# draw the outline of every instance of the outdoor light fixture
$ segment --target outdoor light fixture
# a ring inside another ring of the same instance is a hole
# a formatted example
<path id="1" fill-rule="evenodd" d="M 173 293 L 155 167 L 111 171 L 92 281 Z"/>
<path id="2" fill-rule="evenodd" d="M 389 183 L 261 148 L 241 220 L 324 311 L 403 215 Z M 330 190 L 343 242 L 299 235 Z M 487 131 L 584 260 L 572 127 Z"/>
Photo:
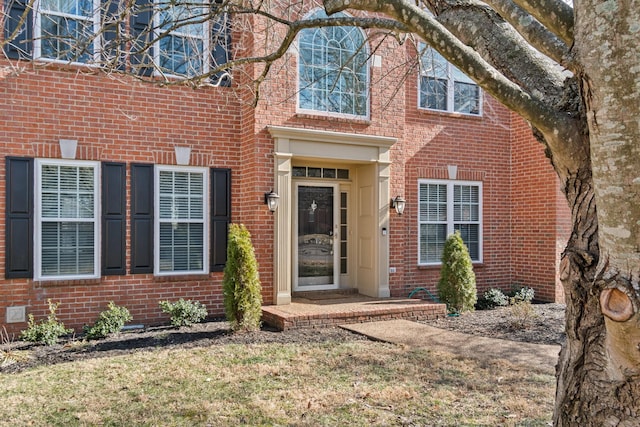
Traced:
<path id="1" fill-rule="evenodd" d="M 269 192 L 264 194 L 264 203 L 267 205 L 270 212 L 275 212 L 278 206 L 280 196 L 272 190 Z"/>
<path id="2" fill-rule="evenodd" d="M 402 215 L 404 211 L 406 203 L 406 200 L 402 197 L 400 196 L 396 196 L 395 198 L 391 200 L 391 208 L 395 208 L 395 209 L 398 214 L 398 215 Z"/>

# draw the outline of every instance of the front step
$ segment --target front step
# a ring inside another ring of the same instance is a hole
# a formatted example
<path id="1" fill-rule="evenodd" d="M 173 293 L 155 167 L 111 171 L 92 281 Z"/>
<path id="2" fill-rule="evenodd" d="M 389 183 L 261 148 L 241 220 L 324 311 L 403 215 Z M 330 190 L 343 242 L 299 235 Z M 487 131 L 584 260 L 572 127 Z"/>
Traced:
<path id="1" fill-rule="evenodd" d="M 446 304 L 431 303 L 418 299 L 376 299 L 358 295 L 350 296 L 345 294 L 344 298 L 335 298 L 319 300 L 295 299 L 291 304 L 276 306 L 262 306 L 262 322 L 280 330 L 284 330 L 333 326 L 345 324 L 401 319 L 416 321 L 432 320 L 446 316 Z"/>

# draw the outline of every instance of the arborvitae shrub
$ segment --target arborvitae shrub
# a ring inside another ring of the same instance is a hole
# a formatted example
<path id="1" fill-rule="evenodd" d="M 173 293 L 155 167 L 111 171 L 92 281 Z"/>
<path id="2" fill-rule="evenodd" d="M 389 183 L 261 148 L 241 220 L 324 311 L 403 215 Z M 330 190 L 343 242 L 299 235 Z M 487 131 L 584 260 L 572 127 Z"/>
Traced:
<path id="1" fill-rule="evenodd" d="M 441 301 L 446 304 L 450 313 L 461 313 L 465 311 L 472 311 L 477 300 L 477 294 L 475 276 L 472 266 L 472 262 L 468 250 L 461 237 L 459 232 L 457 231 L 448 237 L 444 247 L 442 258 L 441 276 L 438 285 L 438 295 Z"/>
<path id="2" fill-rule="evenodd" d="M 241 224 L 230 224 L 227 252 L 227 260 L 224 271 L 223 288 L 225 311 L 226 317 L 234 330 L 252 331 L 260 329 L 261 309 L 262 304 L 261 287 L 258 271 L 258 267 L 249 231 Z"/>
<path id="3" fill-rule="evenodd" d="M 88 339 L 100 339 L 119 332 L 126 323 L 132 320 L 132 316 L 127 308 L 122 306 L 118 306 L 112 301 L 110 301 L 107 306 L 107 310 L 101 312 L 93 326 L 84 326 L 84 331 Z"/>

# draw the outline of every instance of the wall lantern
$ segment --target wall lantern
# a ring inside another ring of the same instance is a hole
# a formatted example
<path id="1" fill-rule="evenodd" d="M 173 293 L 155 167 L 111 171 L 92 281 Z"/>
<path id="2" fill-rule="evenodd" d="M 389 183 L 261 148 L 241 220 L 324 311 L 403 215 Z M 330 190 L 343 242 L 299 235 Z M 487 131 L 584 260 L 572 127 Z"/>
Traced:
<path id="1" fill-rule="evenodd" d="M 275 212 L 278 206 L 280 196 L 272 190 L 269 192 L 264 194 L 264 203 L 267 205 L 270 212 Z"/>
<path id="2" fill-rule="evenodd" d="M 395 209 L 398 214 L 398 215 L 402 215 L 404 211 L 406 203 L 406 200 L 401 196 L 396 196 L 395 198 L 391 200 L 391 208 L 395 208 Z"/>
<path id="3" fill-rule="evenodd" d="M 64 139 L 60 139 L 59 142 L 62 159 L 76 159 L 77 140 Z"/>
<path id="4" fill-rule="evenodd" d="M 189 165 L 190 161 L 191 147 L 185 146 L 175 146 L 174 149 L 175 149 L 176 163 L 178 165 L 182 165 L 184 166 Z"/>

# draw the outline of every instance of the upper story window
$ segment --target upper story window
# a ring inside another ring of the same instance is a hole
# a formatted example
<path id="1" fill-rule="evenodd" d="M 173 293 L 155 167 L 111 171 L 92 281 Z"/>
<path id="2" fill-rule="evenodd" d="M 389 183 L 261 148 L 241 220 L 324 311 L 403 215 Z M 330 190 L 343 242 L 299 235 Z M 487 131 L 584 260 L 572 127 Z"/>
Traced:
<path id="1" fill-rule="evenodd" d="M 201 1 L 178 3 L 161 1 L 156 2 L 157 13 L 155 14 L 156 24 L 156 34 L 157 40 L 154 51 L 155 62 L 159 68 L 159 72 L 172 75 L 191 77 L 207 73 L 209 69 L 209 59 L 210 55 L 209 42 L 209 21 L 204 19 L 208 12 L 208 4 Z"/>
<path id="2" fill-rule="evenodd" d="M 104 64 L 147 76 L 163 74 L 170 76 L 193 77 L 204 77 L 217 86 L 229 86 L 231 81 L 229 70 L 221 69 L 214 73 L 210 72 L 229 63 L 231 44 L 231 18 L 221 4 L 213 15 L 209 1 L 183 2 L 171 2 L 167 0 L 137 0 L 126 4 L 131 8 L 131 13 L 119 13 L 118 1 L 92 0 L 36 0 L 32 9 L 28 0 L 11 0 L 8 5 L 3 31 L 6 42 L 2 47 L 7 59 L 42 59 L 62 62 Z"/>
<path id="3" fill-rule="evenodd" d="M 156 274 L 207 273 L 208 242 L 208 192 L 207 187 L 208 177 L 207 168 L 161 166 L 156 166 L 156 178 L 155 201 L 157 213 L 155 227 L 156 231 L 155 256 Z"/>
<path id="4" fill-rule="evenodd" d="M 473 262 L 482 262 L 482 240 L 481 236 L 482 222 L 482 187 L 480 182 L 443 181 L 431 180 L 419 180 L 419 265 L 440 264 L 446 237 L 458 230 L 468 249 Z"/>
<path id="5" fill-rule="evenodd" d="M 35 15 L 34 50 L 34 57 L 61 61 L 86 63 L 94 60 L 99 49 L 99 39 L 98 35 L 100 28 L 100 1 L 88 0 L 38 0 Z"/>
<path id="6" fill-rule="evenodd" d="M 99 276 L 98 257 L 99 249 L 98 242 L 99 220 L 98 199 L 98 162 L 69 161 L 40 159 L 36 163 L 36 222 L 35 279 L 95 278 Z"/>
<path id="7" fill-rule="evenodd" d="M 302 30 L 298 40 L 298 51 L 299 93 L 298 100 L 299 110 L 364 117 L 368 117 L 368 91 L 369 77 L 368 60 L 369 52 L 363 32 L 355 27 L 326 27 Z M 317 10 L 308 19 L 327 18 L 326 13 L 322 10 Z M 332 16 L 347 16 L 341 13 Z"/>
<path id="8" fill-rule="evenodd" d="M 419 108 L 476 115 L 481 115 L 481 99 L 480 88 L 468 77 L 458 69 L 447 61 L 434 49 L 421 43 L 419 89 Z"/>

